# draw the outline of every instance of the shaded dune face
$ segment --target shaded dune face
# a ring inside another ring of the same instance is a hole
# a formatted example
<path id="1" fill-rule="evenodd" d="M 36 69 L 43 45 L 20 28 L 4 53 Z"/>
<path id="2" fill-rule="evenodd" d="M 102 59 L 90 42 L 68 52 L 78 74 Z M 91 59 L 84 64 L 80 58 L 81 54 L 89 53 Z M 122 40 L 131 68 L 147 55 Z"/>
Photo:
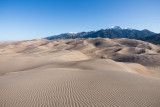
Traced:
<path id="1" fill-rule="evenodd" d="M 145 66 L 152 67 L 159 67 L 160 63 L 160 59 L 159 61 L 160 57 L 159 55 L 131 55 L 127 54 L 129 55 L 118 55 L 113 58 L 115 61 L 124 62 L 131 62 L 129 63 L 135 62 L 141 64 Z"/>

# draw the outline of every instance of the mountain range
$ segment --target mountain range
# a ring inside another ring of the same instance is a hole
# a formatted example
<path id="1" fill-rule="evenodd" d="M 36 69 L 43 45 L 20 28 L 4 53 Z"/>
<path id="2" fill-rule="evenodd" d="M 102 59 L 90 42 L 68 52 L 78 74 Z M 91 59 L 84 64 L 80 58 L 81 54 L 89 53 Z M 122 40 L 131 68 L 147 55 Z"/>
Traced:
<path id="1" fill-rule="evenodd" d="M 156 34 L 156 35 L 145 37 L 139 39 L 145 41 L 158 45 L 160 45 L 160 34 Z"/>
<path id="2" fill-rule="evenodd" d="M 110 39 L 119 38 L 125 38 L 134 39 L 138 39 L 151 36 L 154 35 L 155 35 L 157 34 L 146 29 L 142 30 L 138 30 L 129 28 L 125 28 L 118 26 L 114 26 L 106 29 L 102 29 L 97 31 L 83 32 L 76 33 L 70 32 L 57 35 L 50 36 L 43 39 L 53 40 L 58 39 L 69 39 L 84 38 L 98 38 L 96 37 L 105 38 L 112 38 Z"/>

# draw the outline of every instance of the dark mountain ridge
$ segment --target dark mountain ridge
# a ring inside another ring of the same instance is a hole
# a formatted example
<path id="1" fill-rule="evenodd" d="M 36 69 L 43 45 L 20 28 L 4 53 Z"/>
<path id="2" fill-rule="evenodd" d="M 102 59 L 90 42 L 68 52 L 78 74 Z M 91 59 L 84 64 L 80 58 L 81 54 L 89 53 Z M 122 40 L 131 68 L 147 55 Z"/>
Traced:
<path id="1" fill-rule="evenodd" d="M 157 34 L 155 33 L 150 31 L 145 29 L 146 30 L 139 30 L 127 28 L 125 28 L 118 26 L 114 26 L 116 27 L 106 28 L 108 29 L 103 29 L 96 31 L 85 32 L 75 33 L 66 33 L 58 35 L 56 35 L 44 38 L 45 39 L 51 40 L 60 39 L 69 39 L 84 38 L 98 38 L 96 37 L 105 38 L 112 38 L 110 39 L 118 38 L 122 38 L 137 39 L 150 36 Z"/>
<path id="2" fill-rule="evenodd" d="M 160 34 L 156 34 L 156 35 L 145 37 L 139 39 L 145 41 L 158 45 L 160 45 Z"/>

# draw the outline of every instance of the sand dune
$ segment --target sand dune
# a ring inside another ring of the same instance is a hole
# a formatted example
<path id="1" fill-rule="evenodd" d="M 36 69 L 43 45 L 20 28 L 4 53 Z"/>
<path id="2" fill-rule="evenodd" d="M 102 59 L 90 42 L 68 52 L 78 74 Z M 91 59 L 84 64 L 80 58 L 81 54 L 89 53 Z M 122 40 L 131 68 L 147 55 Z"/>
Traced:
<path id="1" fill-rule="evenodd" d="M 90 39 L 85 39 L 57 40 L 52 41 L 46 40 L 39 40 L 21 41 L 1 43 L 0 44 L 0 54 L 9 54 L 14 53 L 27 54 L 37 54 L 48 53 L 53 54 L 56 52 L 60 52 L 68 50 L 69 51 L 77 51 L 78 56 L 78 52 L 83 54 L 90 58 L 108 58 L 116 61 L 125 62 L 130 62 L 137 63 L 141 64 L 145 66 L 160 66 L 160 46 L 145 42 L 137 40 L 131 39 L 121 38 L 123 39 L 116 39 L 92 38 L 88 38 Z"/>
<path id="2" fill-rule="evenodd" d="M 61 40 L 56 40 L 52 41 L 44 40 L 19 41 L 0 43 L 0 56 L 1 54 L 0 63 L 0 107 L 158 107 L 160 104 L 160 75 L 158 66 L 160 65 L 160 47 L 149 43 L 135 40 L 123 39 L 108 39 L 96 38 L 92 39 Z"/>
<path id="3" fill-rule="evenodd" d="M 5 55 L 1 55 L 0 64 L 0 75 L 4 75 L 6 73 L 11 72 L 15 72 L 23 70 L 30 69 L 42 66 L 48 64 L 49 64 L 56 61 L 57 63 L 57 60 L 68 61 L 75 61 L 84 60 L 88 59 L 88 57 L 82 53 L 78 51 L 69 51 L 65 50 L 67 51 L 61 51 L 55 52 L 52 54 L 13 54 Z"/>

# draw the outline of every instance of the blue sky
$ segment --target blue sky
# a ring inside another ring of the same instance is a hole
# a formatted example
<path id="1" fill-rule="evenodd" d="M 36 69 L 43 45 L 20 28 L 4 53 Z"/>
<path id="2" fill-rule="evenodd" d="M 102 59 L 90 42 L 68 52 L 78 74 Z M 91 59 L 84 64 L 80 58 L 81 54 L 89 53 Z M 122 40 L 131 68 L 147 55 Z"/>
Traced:
<path id="1" fill-rule="evenodd" d="M 26 40 L 40 38 L 67 32 L 73 32 L 90 31 L 95 30 L 104 29 L 111 26 L 119 26 L 133 28 L 141 30 L 144 29 L 148 29 L 157 33 L 160 33 L 160 0 L 0 0 L 0 41 L 21 40 Z"/>

